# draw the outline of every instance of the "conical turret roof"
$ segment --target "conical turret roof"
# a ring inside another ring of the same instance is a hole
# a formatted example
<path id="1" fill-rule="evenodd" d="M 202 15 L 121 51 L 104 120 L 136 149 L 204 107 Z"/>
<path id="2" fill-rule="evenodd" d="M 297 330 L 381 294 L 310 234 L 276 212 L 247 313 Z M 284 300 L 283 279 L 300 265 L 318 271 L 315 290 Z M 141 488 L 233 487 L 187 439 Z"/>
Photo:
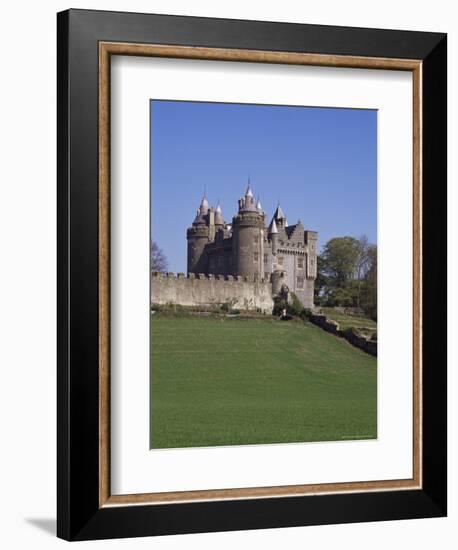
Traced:
<path id="1" fill-rule="evenodd" d="M 219 200 L 215 211 L 215 224 L 218 225 L 223 225 L 224 223 L 221 206 L 220 205 Z"/>
<path id="2" fill-rule="evenodd" d="M 275 220 L 276 219 L 272 219 L 272 221 L 270 225 L 268 230 L 268 234 L 277 234 L 278 232 L 277 226 Z"/>
<path id="3" fill-rule="evenodd" d="M 205 194 L 204 193 L 200 206 L 200 212 L 202 215 L 206 215 L 208 212 L 209 204 Z"/>
<path id="4" fill-rule="evenodd" d="M 196 216 L 193 222 L 193 224 L 201 224 L 205 223 L 204 216 L 201 212 L 201 211 L 200 207 L 197 211 Z"/>
<path id="5" fill-rule="evenodd" d="M 279 204 L 278 204 L 277 208 L 274 214 L 273 218 L 277 221 L 281 219 L 286 219 L 286 217 L 283 212 Z"/>

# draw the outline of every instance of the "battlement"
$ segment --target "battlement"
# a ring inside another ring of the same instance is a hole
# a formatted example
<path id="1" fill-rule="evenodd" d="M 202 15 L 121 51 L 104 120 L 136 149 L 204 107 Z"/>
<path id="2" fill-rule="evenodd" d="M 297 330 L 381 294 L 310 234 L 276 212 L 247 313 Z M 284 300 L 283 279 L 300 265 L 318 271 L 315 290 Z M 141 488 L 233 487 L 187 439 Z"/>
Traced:
<path id="1" fill-rule="evenodd" d="M 228 303 L 235 309 L 258 310 L 270 313 L 273 307 L 272 286 L 270 275 L 262 279 L 256 276 L 249 277 L 200 274 L 195 274 L 151 272 L 151 303 L 163 305 L 172 304 L 187 306 L 213 306 Z"/>
<path id="2" fill-rule="evenodd" d="M 262 283 L 271 283 L 271 274 L 267 274 L 262 278 L 257 275 L 245 276 L 219 275 L 198 273 L 200 274 L 189 273 L 186 275 L 185 273 L 163 272 L 154 271 L 150 274 L 152 278 L 179 279 L 186 279 L 211 280 L 233 282 L 242 282 L 253 283 L 257 282 Z"/>

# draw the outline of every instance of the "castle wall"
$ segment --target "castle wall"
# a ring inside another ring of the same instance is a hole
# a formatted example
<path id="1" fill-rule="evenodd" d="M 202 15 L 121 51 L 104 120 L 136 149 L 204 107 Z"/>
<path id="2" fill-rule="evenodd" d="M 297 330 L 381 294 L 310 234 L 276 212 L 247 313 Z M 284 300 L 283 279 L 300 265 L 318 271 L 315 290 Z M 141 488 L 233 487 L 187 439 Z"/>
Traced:
<path id="1" fill-rule="evenodd" d="M 271 313 L 273 308 L 272 287 L 270 280 L 254 280 L 254 277 L 237 277 L 227 276 L 197 275 L 189 274 L 187 278 L 184 274 L 162 273 L 154 272 L 151 277 L 151 303 L 160 305 L 173 304 L 188 306 L 213 306 L 228 303 L 235 309 L 261 310 L 267 313 Z"/>

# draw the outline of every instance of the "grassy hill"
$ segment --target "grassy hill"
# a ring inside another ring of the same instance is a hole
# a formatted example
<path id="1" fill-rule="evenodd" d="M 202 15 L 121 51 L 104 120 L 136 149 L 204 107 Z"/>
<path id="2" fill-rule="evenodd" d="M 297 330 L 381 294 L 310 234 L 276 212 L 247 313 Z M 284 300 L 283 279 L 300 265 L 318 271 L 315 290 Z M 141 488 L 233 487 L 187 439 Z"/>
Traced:
<path id="1" fill-rule="evenodd" d="M 311 324 L 293 321 L 283 322 L 271 317 L 250 319 L 221 317 L 176 316 L 152 315 L 151 331 L 151 448 L 165 448 L 357 439 L 376 438 L 376 359 Z"/>

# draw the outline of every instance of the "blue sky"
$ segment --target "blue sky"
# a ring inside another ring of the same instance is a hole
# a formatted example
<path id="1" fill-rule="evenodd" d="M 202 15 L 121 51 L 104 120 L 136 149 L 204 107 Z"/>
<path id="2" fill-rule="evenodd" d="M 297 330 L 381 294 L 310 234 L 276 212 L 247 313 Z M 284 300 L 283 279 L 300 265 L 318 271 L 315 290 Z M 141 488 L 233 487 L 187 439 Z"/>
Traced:
<path id="1" fill-rule="evenodd" d="M 186 272 L 186 230 L 193 220 L 204 190 L 211 205 L 220 200 L 225 221 L 230 222 L 237 210 L 237 199 L 244 194 L 249 176 L 255 196 L 259 195 L 263 207 L 270 219 L 279 200 L 290 225 L 301 219 L 306 229 L 317 230 L 320 248 L 332 237 L 349 235 L 356 237 L 366 234 L 374 244 L 377 238 L 377 111 L 371 110 L 163 101 L 151 100 L 151 236 L 164 251 L 168 259 L 170 272 Z"/>

